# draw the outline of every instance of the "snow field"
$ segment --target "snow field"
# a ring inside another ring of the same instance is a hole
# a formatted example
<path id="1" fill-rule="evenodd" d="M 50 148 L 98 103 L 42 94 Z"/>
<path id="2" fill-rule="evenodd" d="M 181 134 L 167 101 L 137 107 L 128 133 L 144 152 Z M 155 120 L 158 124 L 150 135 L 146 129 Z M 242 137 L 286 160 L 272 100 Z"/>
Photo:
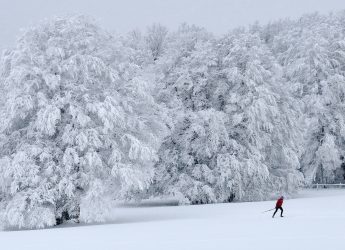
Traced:
<path id="1" fill-rule="evenodd" d="M 283 206 L 286 217 L 282 218 L 276 215 L 276 218 L 272 219 L 272 212 L 262 213 L 264 211 L 274 207 L 274 201 L 186 206 L 119 208 L 113 210 L 115 215 L 112 221 L 107 224 L 72 226 L 68 225 L 44 230 L 10 231 L 0 232 L 0 249 L 9 250 L 38 250 L 42 249 L 57 250 L 87 250 L 91 249 L 108 250 L 114 249 L 129 250 L 158 250 L 227 249 L 266 250 L 275 249 L 286 250 L 284 249 L 295 250 L 301 249 L 320 250 L 329 249 L 336 250 L 344 249 L 343 242 L 343 226 L 345 222 L 345 190 L 305 190 L 296 199 L 286 200 Z"/>

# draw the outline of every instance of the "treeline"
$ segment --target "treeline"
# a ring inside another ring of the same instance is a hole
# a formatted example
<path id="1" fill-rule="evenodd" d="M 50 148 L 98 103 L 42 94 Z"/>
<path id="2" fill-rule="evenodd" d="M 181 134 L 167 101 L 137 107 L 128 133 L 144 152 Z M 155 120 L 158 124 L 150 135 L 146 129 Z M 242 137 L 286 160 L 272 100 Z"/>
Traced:
<path id="1" fill-rule="evenodd" d="M 297 20 L 282 20 L 262 26 L 256 24 L 249 27 L 233 30 L 220 38 L 200 27 L 184 24 L 172 33 L 159 24 L 152 25 L 144 32 L 136 30 L 122 36 L 108 33 L 87 17 L 81 16 L 54 19 L 27 30 L 18 41 L 15 48 L 4 51 L 0 63 L 0 113 L 2 122 L 0 129 L 0 220 L 4 227 L 36 228 L 55 225 L 69 219 L 81 220 L 88 222 L 105 220 L 115 201 L 152 196 L 174 196 L 182 203 L 193 204 L 270 199 L 273 195 L 292 193 L 305 183 L 318 182 L 344 182 L 345 116 L 345 12 L 327 15 L 307 15 Z"/>

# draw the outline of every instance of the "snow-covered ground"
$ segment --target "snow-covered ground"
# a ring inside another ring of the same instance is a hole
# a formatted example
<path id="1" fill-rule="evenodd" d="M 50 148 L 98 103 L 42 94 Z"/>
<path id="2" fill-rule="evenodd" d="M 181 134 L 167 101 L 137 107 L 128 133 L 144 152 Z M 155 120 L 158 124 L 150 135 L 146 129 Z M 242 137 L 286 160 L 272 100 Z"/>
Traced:
<path id="1" fill-rule="evenodd" d="M 286 249 L 293 250 L 303 249 L 308 250 L 345 249 L 344 243 L 345 207 L 345 190 L 305 190 L 294 199 L 286 200 L 284 204 L 285 218 L 271 218 L 271 212 L 265 213 L 261 212 L 274 207 L 274 201 L 190 206 L 120 208 L 116 209 L 117 218 L 112 223 L 97 225 L 65 226 L 42 230 L 12 231 L 0 232 L 0 250 L 24 250 L 28 249 L 61 250 L 69 249 L 78 250 L 122 250 L 133 249 L 166 250 L 219 249 L 282 250 Z"/>

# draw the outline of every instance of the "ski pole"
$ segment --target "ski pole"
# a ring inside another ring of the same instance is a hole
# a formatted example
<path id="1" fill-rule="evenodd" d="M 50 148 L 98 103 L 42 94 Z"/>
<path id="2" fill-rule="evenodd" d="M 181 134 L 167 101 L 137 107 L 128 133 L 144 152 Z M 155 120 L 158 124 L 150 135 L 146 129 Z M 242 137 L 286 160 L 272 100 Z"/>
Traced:
<path id="1" fill-rule="evenodd" d="M 273 211 L 275 208 L 265 211 L 261 212 L 263 213 L 267 213 L 265 212 Z"/>

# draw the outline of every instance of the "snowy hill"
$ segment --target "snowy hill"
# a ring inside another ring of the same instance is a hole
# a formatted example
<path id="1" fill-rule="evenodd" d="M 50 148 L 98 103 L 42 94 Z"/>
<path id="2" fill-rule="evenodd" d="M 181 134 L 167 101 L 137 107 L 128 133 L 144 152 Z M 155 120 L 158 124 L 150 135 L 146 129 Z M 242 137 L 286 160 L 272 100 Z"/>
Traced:
<path id="1" fill-rule="evenodd" d="M 48 249 L 52 250 L 79 249 L 83 250 L 96 249 L 102 250 L 111 249 L 119 249 L 123 250 L 132 249 L 157 249 L 162 250 L 201 249 L 252 249 L 259 250 L 284 249 L 305 250 L 344 249 L 343 242 L 343 226 L 345 222 L 345 190 L 309 190 L 301 192 L 295 199 L 286 200 L 284 204 L 285 218 L 278 217 L 271 219 L 271 212 L 265 213 L 261 212 L 274 207 L 273 201 L 263 202 L 239 203 L 187 206 L 119 208 L 114 211 L 116 215 L 111 223 L 99 225 L 89 225 L 56 227 L 51 229 L 20 231 L 0 231 L 0 249 L 9 250 L 31 250 Z"/>

